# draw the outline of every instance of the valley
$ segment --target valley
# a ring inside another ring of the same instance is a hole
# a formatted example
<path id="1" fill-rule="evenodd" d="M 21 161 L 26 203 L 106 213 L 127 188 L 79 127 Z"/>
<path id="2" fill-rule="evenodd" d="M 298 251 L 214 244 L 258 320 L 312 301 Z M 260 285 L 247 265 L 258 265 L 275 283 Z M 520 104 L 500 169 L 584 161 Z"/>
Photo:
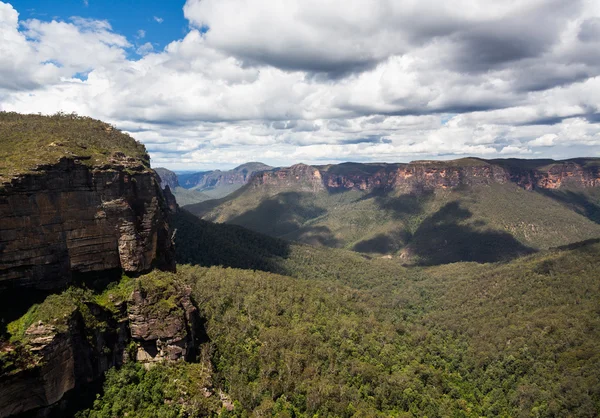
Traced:
<path id="1" fill-rule="evenodd" d="M 475 159 L 404 164 L 345 164 L 315 167 L 304 165 L 238 174 L 247 183 L 226 196 L 186 206 L 176 200 L 181 178 L 151 168 L 143 145 L 104 122 L 74 115 L 41 116 L 0 113 L 0 131 L 3 135 L 0 206 L 0 417 L 288 417 L 432 417 L 595 416 L 600 407 L 600 281 L 599 178 L 597 159 L 553 161 Z"/>
<path id="2" fill-rule="evenodd" d="M 427 264 L 440 264 L 459 261 L 500 261 L 541 249 L 563 245 L 600 236 L 600 226 L 597 222 L 600 211 L 598 160 L 570 161 L 560 162 L 519 160 L 505 161 L 488 161 L 472 159 L 446 162 L 419 162 L 401 165 L 351 164 L 323 167 L 296 166 L 268 171 L 257 175 L 248 185 L 224 198 L 185 206 L 187 210 L 209 221 L 237 224 L 272 236 L 305 243 L 352 250 L 373 255 L 389 255 L 408 263 Z M 537 164 L 539 168 L 531 169 L 531 164 Z"/>

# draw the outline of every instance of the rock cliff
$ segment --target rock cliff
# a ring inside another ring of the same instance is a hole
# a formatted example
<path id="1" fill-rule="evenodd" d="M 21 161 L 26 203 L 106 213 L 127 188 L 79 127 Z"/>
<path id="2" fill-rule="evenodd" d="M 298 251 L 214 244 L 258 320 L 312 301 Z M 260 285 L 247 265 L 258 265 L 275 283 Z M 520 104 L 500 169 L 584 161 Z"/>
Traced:
<path id="1" fill-rule="evenodd" d="M 303 191 L 335 190 L 396 190 L 402 193 L 411 193 L 428 190 L 443 189 L 455 189 L 460 187 L 513 182 L 526 189 L 553 189 L 565 186 L 586 187 L 600 186 L 600 159 L 583 159 L 559 161 L 547 160 L 486 160 L 470 158 L 451 161 L 417 161 L 407 164 L 364 164 L 348 163 L 324 166 L 311 166 L 300 164 L 287 168 L 275 169 L 255 174 L 251 182 L 251 187 L 267 186 L 285 188 L 296 187 Z"/>
<path id="2" fill-rule="evenodd" d="M 154 362 L 185 360 L 193 356 L 201 327 L 197 310 L 190 297 L 190 289 L 177 281 L 175 275 L 154 272 L 133 280 L 133 290 L 125 300 L 121 300 L 108 291 L 103 305 L 94 300 L 93 294 L 75 293 L 47 298 L 38 309 L 25 316 L 27 331 L 16 342 L 6 343 L 0 348 L 4 354 L 13 352 L 17 366 L 6 367 L 6 361 L 0 363 L 0 408 L 0 417 L 6 417 L 28 411 L 35 411 L 30 416 L 61 416 L 60 403 L 66 394 L 96 380 L 112 367 L 119 366 L 128 361 L 138 361 L 149 366 Z M 54 317 L 39 318 L 44 311 L 55 312 Z"/>
<path id="3" fill-rule="evenodd" d="M 0 119 L 0 135 L 9 135 L 15 131 L 22 135 L 14 147 L 8 139 L 0 155 L 9 162 L 8 167 L 0 167 L 0 289 L 27 287 L 49 289 L 62 287 L 76 276 L 88 273 L 116 270 L 140 274 L 154 267 L 169 270 L 174 270 L 174 255 L 170 229 L 166 221 L 167 207 L 156 173 L 150 169 L 144 148 L 129 137 L 98 121 L 91 121 L 101 126 L 99 130 L 94 124 L 62 132 L 60 144 L 54 141 L 55 129 L 52 118 L 37 120 L 42 117 L 32 116 L 35 129 L 28 132 L 30 120 L 25 115 L 13 123 Z M 64 116 L 57 121 L 69 127 L 83 122 L 79 119 L 67 120 Z M 86 130 L 92 130 L 95 136 L 79 138 Z M 124 146 L 110 142 L 115 134 Z M 37 153 L 39 158 L 35 159 L 30 156 Z"/>

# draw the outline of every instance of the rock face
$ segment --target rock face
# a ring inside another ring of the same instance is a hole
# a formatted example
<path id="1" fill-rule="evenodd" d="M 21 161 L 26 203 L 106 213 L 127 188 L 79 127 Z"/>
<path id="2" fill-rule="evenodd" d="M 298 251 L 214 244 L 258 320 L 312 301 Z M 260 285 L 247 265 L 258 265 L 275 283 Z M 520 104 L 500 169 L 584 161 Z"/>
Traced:
<path id="1" fill-rule="evenodd" d="M 251 185 L 254 187 L 267 186 L 285 188 L 298 188 L 302 191 L 311 191 L 315 192 L 321 190 L 325 190 L 329 180 L 323 180 L 322 173 L 318 168 L 303 164 L 297 164 L 287 168 L 282 168 L 258 173 L 254 175 Z M 344 185 L 350 188 L 354 187 L 355 183 L 351 180 L 347 179 Z"/>
<path id="2" fill-rule="evenodd" d="M 34 323 L 26 331 L 28 350 L 36 359 L 36 363 L 29 368 L 7 376 L 0 375 L 0 418 L 53 405 L 60 401 L 66 393 L 79 386 L 84 385 L 98 378 L 111 367 L 118 366 L 123 363 L 125 349 L 128 339 L 126 324 L 117 322 L 109 316 L 99 307 L 95 306 L 94 309 L 99 317 L 103 316 L 105 320 L 109 320 L 106 329 L 91 330 L 86 328 L 80 312 L 75 310 L 67 320 L 67 331 L 59 332 L 52 324 Z M 39 410 L 39 416 L 44 416 L 45 410 Z"/>
<path id="3" fill-rule="evenodd" d="M 49 323 L 35 322 L 25 331 L 24 342 L 30 362 L 29 367 L 4 374 L 0 371 L 0 418 L 28 411 L 39 410 L 31 416 L 44 416 L 49 412 L 46 408 L 57 404 L 67 393 L 99 378 L 110 368 L 121 365 L 126 361 L 138 361 L 148 366 L 159 361 L 173 361 L 190 359 L 194 354 L 201 327 L 198 312 L 190 297 L 191 289 L 165 273 L 158 277 L 152 274 L 136 279 L 136 287 L 128 300 L 115 305 L 115 309 L 109 310 L 94 303 L 86 302 L 86 316 L 82 315 L 81 308 L 74 309 L 67 318 L 57 318 L 62 327 Z"/>
<path id="4" fill-rule="evenodd" d="M 155 173 L 134 159 L 116 152 L 110 164 L 100 167 L 91 167 L 76 159 L 63 158 L 57 164 L 38 167 L 34 172 L 15 177 L 0 190 L 0 288 L 32 287 L 46 289 L 64 286 L 77 274 L 118 269 L 133 273 L 148 271 L 154 266 L 168 270 L 174 269 L 174 254 L 169 227 L 166 221 L 166 204 Z"/>
<path id="5" fill-rule="evenodd" d="M 172 190 L 179 186 L 178 178 L 176 173 L 167 169 L 163 168 L 155 168 L 155 172 L 157 173 L 160 178 L 161 182 L 161 186 L 164 190 L 167 186 Z"/>
<path id="6" fill-rule="evenodd" d="M 514 160 L 493 160 L 465 159 L 452 161 L 418 161 L 407 164 L 363 164 L 347 163 L 329 166 L 311 166 L 300 164 L 287 168 L 276 169 L 255 174 L 251 182 L 251 187 L 269 186 L 285 188 L 296 187 L 303 191 L 335 190 L 396 190 L 402 193 L 411 193 L 439 189 L 455 189 L 460 187 L 513 182 L 526 189 L 556 189 L 564 186 L 587 187 L 600 187 L 600 159 L 585 159 L 558 161 Z"/>
<path id="7" fill-rule="evenodd" d="M 136 361 L 146 364 L 150 364 L 167 360 L 172 361 L 189 359 L 194 351 L 196 338 L 196 331 L 199 326 L 198 312 L 191 300 L 191 289 L 186 286 L 178 286 L 177 290 L 169 295 L 167 289 L 157 293 L 151 293 L 143 289 L 136 289 L 133 294 L 128 309 L 128 316 L 132 339 L 137 343 Z"/>

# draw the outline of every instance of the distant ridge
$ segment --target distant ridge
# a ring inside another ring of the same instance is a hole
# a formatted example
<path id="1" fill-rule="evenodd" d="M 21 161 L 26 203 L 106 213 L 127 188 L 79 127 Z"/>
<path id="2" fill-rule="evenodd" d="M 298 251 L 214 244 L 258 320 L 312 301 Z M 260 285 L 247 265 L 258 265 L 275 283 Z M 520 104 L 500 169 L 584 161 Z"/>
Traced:
<path id="1" fill-rule="evenodd" d="M 373 255 L 380 254 L 400 258 L 404 263 L 435 264 L 459 261 L 499 261 L 540 249 L 566 245 L 579 241 L 600 237 L 600 158 L 579 158 L 559 161 L 547 159 L 539 160 L 463 158 L 449 161 L 417 161 L 409 163 L 346 163 L 315 166 L 301 164 L 255 173 L 247 185 L 227 197 L 186 206 L 187 210 L 206 220 L 236 224 L 276 237 L 310 244 L 350 249 Z"/>
<path id="2" fill-rule="evenodd" d="M 224 171 L 218 170 L 177 174 L 170 170 L 163 168 L 157 168 L 156 171 L 162 179 L 162 187 L 169 186 L 181 206 L 185 205 L 197 203 L 212 199 L 216 199 L 224 197 L 237 190 L 248 182 L 253 174 L 262 171 L 274 168 L 260 162 L 249 162 L 236 167 L 231 170 Z"/>

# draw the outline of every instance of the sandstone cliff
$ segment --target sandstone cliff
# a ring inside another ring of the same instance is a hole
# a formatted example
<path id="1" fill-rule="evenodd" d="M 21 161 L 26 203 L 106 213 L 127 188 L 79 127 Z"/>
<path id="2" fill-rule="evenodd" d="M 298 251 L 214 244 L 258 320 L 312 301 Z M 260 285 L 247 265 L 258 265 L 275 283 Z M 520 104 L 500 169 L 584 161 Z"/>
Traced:
<path id="1" fill-rule="evenodd" d="M 8 367 L 5 358 L 0 361 L 0 418 L 29 411 L 38 411 L 30 415 L 45 416 L 54 410 L 53 416 L 60 416 L 61 401 L 65 395 L 99 378 L 111 367 L 119 366 L 128 361 L 138 361 L 149 365 L 154 362 L 183 360 L 192 358 L 201 327 L 197 310 L 190 297 L 190 289 L 177 281 L 173 275 L 155 272 L 132 280 L 133 291 L 123 300 L 109 291 L 100 297 L 80 292 L 72 292 L 49 297 L 36 309 L 21 319 L 26 329 L 21 337 L 16 331 L 11 343 L 0 344 L 0 351 L 5 355 L 11 355 L 16 366 Z M 44 312 L 54 312 L 53 316 L 44 316 Z M 123 289 L 118 289 L 115 293 L 123 293 Z"/>
<path id="2" fill-rule="evenodd" d="M 317 166 L 298 164 L 291 167 L 276 169 L 255 174 L 251 182 L 251 187 L 267 186 L 285 188 L 296 187 L 303 191 L 335 190 L 396 190 L 403 193 L 440 189 L 455 189 L 459 187 L 513 182 L 526 189 L 553 189 L 565 186 L 584 187 L 593 187 L 600 186 L 600 165 L 596 159 L 585 159 L 558 161 L 548 160 L 486 160 L 471 158 L 451 161 L 417 161 L 407 164 L 368 164 L 346 163 L 337 165 Z"/>
<path id="3" fill-rule="evenodd" d="M 33 129 L 28 116 L 20 115 L 15 121 L 9 118 L 9 124 L 0 116 L 0 133 L 8 136 L 1 153 L 9 164 L 0 168 L 0 289 L 26 287 L 49 289 L 63 286 L 77 275 L 94 272 L 103 272 L 114 269 L 134 273 L 146 272 L 155 266 L 167 270 L 174 270 L 174 257 L 170 231 L 166 219 L 167 205 L 154 170 L 149 169 L 148 158 L 143 147 L 131 138 L 98 121 L 89 122 L 86 118 L 70 120 L 64 116 L 56 119 L 32 116 Z M 62 142 L 54 142 L 55 126 L 52 122 L 61 123 L 70 128 L 59 131 Z M 18 141 L 9 136 L 15 131 L 19 133 Z M 85 136 L 86 129 L 91 130 L 94 136 Z M 111 143 L 115 134 L 120 142 Z M 32 158 L 37 152 L 39 159 Z"/>

